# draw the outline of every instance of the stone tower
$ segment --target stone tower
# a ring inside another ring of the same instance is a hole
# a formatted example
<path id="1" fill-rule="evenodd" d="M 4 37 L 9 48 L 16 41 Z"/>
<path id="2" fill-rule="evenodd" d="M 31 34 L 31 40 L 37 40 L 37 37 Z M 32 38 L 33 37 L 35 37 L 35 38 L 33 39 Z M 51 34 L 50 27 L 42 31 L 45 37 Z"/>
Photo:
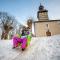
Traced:
<path id="1" fill-rule="evenodd" d="M 28 19 L 27 22 L 28 27 L 31 29 L 32 27 L 32 19 Z"/>
<path id="2" fill-rule="evenodd" d="M 37 17 L 39 21 L 47 21 L 48 19 L 48 10 L 44 9 L 44 6 L 40 4 L 39 9 L 37 13 Z"/>

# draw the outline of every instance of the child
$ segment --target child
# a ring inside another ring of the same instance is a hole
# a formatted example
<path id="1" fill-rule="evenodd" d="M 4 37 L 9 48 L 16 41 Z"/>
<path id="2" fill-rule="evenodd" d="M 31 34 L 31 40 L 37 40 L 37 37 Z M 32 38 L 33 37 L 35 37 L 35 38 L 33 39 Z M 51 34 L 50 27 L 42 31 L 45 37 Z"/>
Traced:
<path id="1" fill-rule="evenodd" d="M 27 35 L 23 36 L 22 36 L 18 34 L 16 34 L 13 38 L 13 48 L 15 48 L 19 46 L 18 44 L 20 43 L 21 45 L 22 51 L 24 51 L 26 47 L 30 44 L 31 38 L 31 33 L 27 32 Z"/>

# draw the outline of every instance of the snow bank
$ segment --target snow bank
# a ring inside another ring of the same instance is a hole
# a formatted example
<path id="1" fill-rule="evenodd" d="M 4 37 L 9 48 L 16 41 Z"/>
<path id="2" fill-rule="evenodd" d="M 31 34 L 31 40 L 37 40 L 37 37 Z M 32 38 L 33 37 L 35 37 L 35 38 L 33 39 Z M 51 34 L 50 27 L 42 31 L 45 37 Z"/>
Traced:
<path id="1" fill-rule="evenodd" d="M 60 35 L 54 35 L 56 36 L 46 37 L 36 37 L 32 38 L 31 44 L 30 45 L 26 50 L 22 52 L 20 47 L 16 48 L 17 49 L 12 49 L 12 40 L 1 40 L 0 43 L 0 60 L 60 60 Z"/>

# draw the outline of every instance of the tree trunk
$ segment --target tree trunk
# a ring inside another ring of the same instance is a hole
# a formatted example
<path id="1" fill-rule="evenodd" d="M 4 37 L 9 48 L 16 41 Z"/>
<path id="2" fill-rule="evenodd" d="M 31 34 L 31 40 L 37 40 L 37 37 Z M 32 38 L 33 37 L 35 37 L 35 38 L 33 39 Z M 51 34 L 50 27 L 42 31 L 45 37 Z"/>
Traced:
<path id="1" fill-rule="evenodd" d="M 2 34 L 1 39 L 7 39 L 8 37 L 8 31 L 3 31 Z"/>
<path id="2" fill-rule="evenodd" d="M 2 32 L 1 39 L 5 38 L 4 37 L 4 32 Z"/>

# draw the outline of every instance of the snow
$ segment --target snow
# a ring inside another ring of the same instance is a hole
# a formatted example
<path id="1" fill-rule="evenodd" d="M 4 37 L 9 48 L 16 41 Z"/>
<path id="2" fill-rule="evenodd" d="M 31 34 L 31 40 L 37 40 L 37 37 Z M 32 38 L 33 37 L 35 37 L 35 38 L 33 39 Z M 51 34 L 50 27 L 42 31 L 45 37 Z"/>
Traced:
<path id="1" fill-rule="evenodd" d="M 56 36 L 46 37 L 32 37 L 31 43 L 29 47 L 27 47 L 27 48 L 24 52 L 23 50 L 22 52 L 20 47 L 18 47 L 14 49 L 12 49 L 12 40 L 0 40 L 0 60 L 60 60 L 60 35 L 54 35 Z"/>

